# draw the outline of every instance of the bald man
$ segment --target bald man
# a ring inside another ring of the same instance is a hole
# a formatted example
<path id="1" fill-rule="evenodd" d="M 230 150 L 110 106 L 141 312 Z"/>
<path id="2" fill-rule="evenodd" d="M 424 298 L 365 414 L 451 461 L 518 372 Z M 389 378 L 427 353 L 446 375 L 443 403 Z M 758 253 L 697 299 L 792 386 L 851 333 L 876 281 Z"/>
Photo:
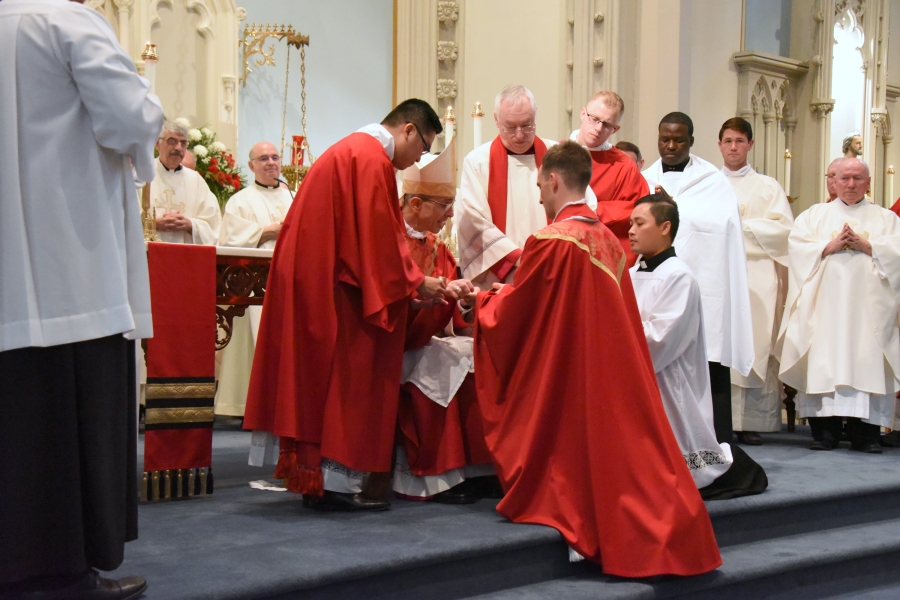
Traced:
<path id="1" fill-rule="evenodd" d="M 292 196 L 286 185 L 280 181 L 281 161 L 277 148 L 270 142 L 258 142 L 250 151 L 248 166 L 254 177 L 254 182 L 232 196 L 226 204 L 219 239 L 219 246 L 273 249 L 281 229 L 282 223 L 292 202 Z M 218 365 L 219 383 L 216 394 L 215 413 L 224 416 L 243 417 L 257 332 L 262 307 L 249 307 L 246 317 L 234 318 L 232 338 L 228 346 L 220 352 Z"/>

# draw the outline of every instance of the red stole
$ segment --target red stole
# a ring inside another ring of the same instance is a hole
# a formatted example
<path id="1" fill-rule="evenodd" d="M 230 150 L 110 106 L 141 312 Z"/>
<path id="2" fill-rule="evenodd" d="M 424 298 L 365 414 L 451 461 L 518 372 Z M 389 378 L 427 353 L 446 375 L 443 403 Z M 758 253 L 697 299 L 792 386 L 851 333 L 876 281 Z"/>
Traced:
<path id="1" fill-rule="evenodd" d="M 493 142 L 490 149 L 487 199 L 491 212 L 493 224 L 505 234 L 507 212 L 508 194 L 508 161 L 509 151 L 502 143 L 499 134 Z M 533 146 L 536 165 L 539 169 L 547 149 L 541 138 L 535 137 Z"/>

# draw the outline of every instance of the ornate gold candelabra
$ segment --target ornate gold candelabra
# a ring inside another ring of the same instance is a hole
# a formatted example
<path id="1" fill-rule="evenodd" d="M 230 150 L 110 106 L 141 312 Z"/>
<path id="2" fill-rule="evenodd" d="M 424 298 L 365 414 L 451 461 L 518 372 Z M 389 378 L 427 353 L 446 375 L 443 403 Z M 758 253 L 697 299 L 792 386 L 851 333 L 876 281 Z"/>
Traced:
<path id="1" fill-rule="evenodd" d="M 244 49 L 244 73 L 240 79 L 241 85 L 245 87 L 247 78 L 251 71 L 250 61 L 253 56 L 259 55 L 255 60 L 255 66 L 275 65 L 274 56 L 274 44 L 265 48 L 265 43 L 268 38 L 274 38 L 279 41 L 287 37 L 288 44 L 299 48 L 309 45 L 309 36 L 300 34 L 294 31 L 292 25 L 280 24 L 273 25 L 249 24 L 244 29 L 243 38 L 239 43 Z"/>
<path id="2" fill-rule="evenodd" d="M 150 199 L 150 188 L 151 184 L 148 182 L 143 187 L 141 195 L 141 200 L 142 212 L 141 216 L 143 228 L 143 232 L 145 241 L 161 241 L 156 231 L 156 225 Z"/>

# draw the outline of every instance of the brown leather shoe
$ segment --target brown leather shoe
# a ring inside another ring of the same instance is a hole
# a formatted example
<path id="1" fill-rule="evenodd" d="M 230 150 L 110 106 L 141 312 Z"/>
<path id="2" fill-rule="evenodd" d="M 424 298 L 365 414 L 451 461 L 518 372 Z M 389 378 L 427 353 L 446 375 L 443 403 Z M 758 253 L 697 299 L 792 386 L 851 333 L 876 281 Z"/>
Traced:
<path id="1" fill-rule="evenodd" d="M 91 570 L 79 581 L 66 587 L 31 591 L 20 591 L 7 594 L 0 594 L 0 599 L 5 600 L 133 600 L 142 595 L 148 588 L 145 578 L 133 576 L 116 580 L 103 578 L 95 571 Z"/>
<path id="2" fill-rule="evenodd" d="M 304 507 L 324 512 L 336 512 L 381 511 L 390 509 L 390 502 L 370 499 L 361 494 L 342 493 L 325 490 L 322 497 L 318 498 L 304 494 L 302 502 Z"/>

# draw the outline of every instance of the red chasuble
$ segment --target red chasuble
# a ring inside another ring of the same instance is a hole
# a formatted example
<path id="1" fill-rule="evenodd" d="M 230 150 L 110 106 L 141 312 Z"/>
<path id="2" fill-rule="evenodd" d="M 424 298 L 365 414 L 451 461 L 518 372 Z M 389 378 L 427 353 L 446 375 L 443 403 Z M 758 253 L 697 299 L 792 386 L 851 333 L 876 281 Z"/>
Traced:
<path id="1" fill-rule="evenodd" d="M 401 389 L 398 417 L 398 437 L 405 450 L 411 471 L 416 475 L 436 475 L 470 464 L 488 464 L 492 460 L 485 444 L 480 412 L 478 407 L 473 374 L 469 374 L 446 409 L 430 399 L 411 383 L 404 384 Z M 410 311 L 405 350 L 413 350 L 425 346 L 453 320 L 455 327 L 466 327 L 453 304 Z M 436 277 L 444 276 L 454 280 L 458 274 L 456 262 L 444 243 L 439 241 L 435 235 L 428 232 L 425 240 L 417 240 L 407 236 L 407 243 L 414 261 L 426 275 Z"/>
<path id="2" fill-rule="evenodd" d="M 890 210 L 899 216 L 900 216 L 900 199 L 898 199 L 890 208 Z"/>
<path id="3" fill-rule="evenodd" d="M 478 297 L 475 353 L 478 393 L 487 442 L 506 494 L 496 509 L 514 522 L 541 524 L 556 528 L 571 547 L 588 559 L 600 563 L 604 572 L 618 576 L 695 575 L 716 569 L 722 564 L 709 516 L 685 464 L 662 405 L 631 282 L 619 242 L 603 224 L 564 219 L 578 215 L 594 217 L 584 204 L 562 210 L 556 222 L 533 235 L 526 244 L 514 286 L 505 286 L 499 293 L 483 292 Z"/>
<path id="4" fill-rule="evenodd" d="M 616 147 L 603 151 L 591 151 L 593 172 L 590 185 L 598 200 L 597 214 L 603 224 L 607 226 L 619 240 L 625 253 L 627 267 L 632 267 L 637 257 L 631 251 L 628 237 L 629 221 L 636 201 L 650 193 L 648 183 L 640 173 L 635 162 Z"/>
<path id="5" fill-rule="evenodd" d="M 413 261 L 406 245 L 393 165 L 378 140 L 365 133 L 354 133 L 333 145 L 311 167 L 284 222 L 273 257 L 250 382 L 244 425 L 246 429 L 270 431 L 280 438 L 280 455 L 275 477 L 285 478 L 285 487 L 298 493 L 322 494 L 321 457 L 327 457 L 359 471 L 390 471 L 408 304 L 411 295 L 425 278 Z"/>

